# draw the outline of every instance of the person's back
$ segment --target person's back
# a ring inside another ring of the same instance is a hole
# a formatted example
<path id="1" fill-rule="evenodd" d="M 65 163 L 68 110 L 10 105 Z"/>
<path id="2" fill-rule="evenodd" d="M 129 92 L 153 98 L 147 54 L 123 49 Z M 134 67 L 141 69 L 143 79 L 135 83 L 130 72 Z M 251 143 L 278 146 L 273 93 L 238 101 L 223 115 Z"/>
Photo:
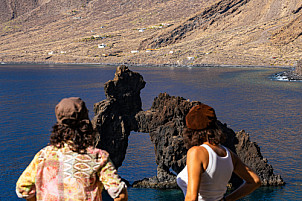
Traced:
<path id="1" fill-rule="evenodd" d="M 225 155 L 220 156 L 208 145 L 204 144 L 200 145 L 207 150 L 208 156 L 208 164 L 206 164 L 207 167 L 204 173 L 200 177 L 200 184 L 198 194 L 198 201 L 213 201 L 221 199 L 226 191 L 228 181 L 230 180 L 232 174 L 233 168 L 232 160 L 230 152 L 225 148 Z M 180 187 L 185 195 L 187 190 L 188 177 L 187 166 L 177 175 L 177 182 Z"/>
<path id="2" fill-rule="evenodd" d="M 37 200 L 51 199 L 58 200 L 92 200 L 96 201 L 101 200 L 101 194 L 103 186 L 109 191 L 109 193 L 112 197 L 116 197 L 124 187 L 124 183 L 121 183 L 120 179 L 117 174 L 113 174 L 115 171 L 114 167 L 109 158 L 109 154 L 103 150 L 92 148 L 88 148 L 86 154 L 80 154 L 73 151 L 67 145 L 59 149 L 53 146 L 47 146 L 37 153 L 35 158 L 29 167 L 20 178 L 17 183 L 17 191 L 20 198 L 26 192 L 24 191 L 25 183 L 30 180 L 31 175 L 35 175 L 35 189 L 30 189 L 35 191 Z M 110 177 L 106 176 L 106 179 L 102 179 L 106 175 L 110 175 Z"/>
<path id="3" fill-rule="evenodd" d="M 97 141 L 96 134 L 93 130 L 92 125 L 88 117 L 88 111 L 83 101 L 78 98 L 68 98 L 61 101 L 56 107 L 56 112 L 57 122 L 53 127 L 50 144 L 39 151 L 26 169 L 19 178 L 16 185 L 16 192 L 18 197 L 33 200 L 44 201 L 49 200 L 64 201 L 62 200 L 85 201 L 102 201 L 101 193 L 104 186 L 108 193 L 115 200 L 127 200 L 127 192 L 125 183 L 121 181 L 114 166 L 109 157 L 109 154 L 105 151 L 95 148 Z"/>
<path id="4" fill-rule="evenodd" d="M 185 169 L 180 172 L 178 176 L 177 183 L 183 191 L 185 196 L 185 201 L 218 201 L 225 200 L 229 201 L 236 200 L 250 193 L 260 186 L 261 182 L 257 174 L 248 167 L 239 159 L 237 155 L 221 145 L 226 136 L 224 134 L 219 128 L 215 112 L 213 108 L 207 105 L 200 103 L 190 109 L 189 113 L 186 116 L 186 127 L 183 133 L 184 146 L 188 149 Z M 233 192 L 224 197 L 226 191 L 228 182 L 233 172 L 246 181 Z"/>

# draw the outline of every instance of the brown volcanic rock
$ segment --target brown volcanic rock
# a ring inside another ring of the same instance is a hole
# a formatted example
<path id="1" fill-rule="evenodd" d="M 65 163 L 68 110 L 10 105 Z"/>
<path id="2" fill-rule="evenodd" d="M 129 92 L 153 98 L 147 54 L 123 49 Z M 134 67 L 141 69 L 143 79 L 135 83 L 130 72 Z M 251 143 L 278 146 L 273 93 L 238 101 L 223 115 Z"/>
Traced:
<path id="1" fill-rule="evenodd" d="M 100 141 L 97 147 L 108 151 L 113 162 L 117 168 L 121 166 L 125 156 L 128 145 L 128 136 L 130 135 L 130 131 L 136 130 L 136 123 L 134 117 L 135 114 L 142 110 L 141 105 L 140 90 L 145 87 L 145 82 L 140 74 L 131 71 L 125 66 L 121 66 L 117 68 L 114 79 L 105 83 L 105 92 L 107 99 L 95 104 L 94 109 L 95 116 L 92 120 L 100 134 Z"/>
<path id="2" fill-rule="evenodd" d="M 147 178 L 140 181 L 136 181 L 133 185 L 135 187 L 162 188 L 173 188 L 177 187 L 175 175 L 169 171 L 171 169 L 177 174 L 185 167 L 187 150 L 184 146 L 182 135 L 182 132 L 185 126 L 185 116 L 193 106 L 201 102 L 195 101 L 191 102 L 181 97 L 177 97 L 171 96 L 165 93 L 161 93 L 158 97 L 156 97 L 150 110 L 139 112 L 136 116 L 137 121 L 139 124 L 138 131 L 143 132 L 150 133 L 151 140 L 155 148 L 155 155 L 157 166 L 157 176 L 151 178 Z M 218 122 L 221 130 L 228 135 L 228 141 L 224 144 L 235 152 L 234 142 L 235 140 L 235 133 L 220 122 Z M 233 180 L 238 182 L 238 178 L 234 178 Z"/>
<path id="3" fill-rule="evenodd" d="M 236 152 L 240 159 L 258 174 L 261 179 L 262 185 L 265 186 L 272 186 L 283 185 L 284 183 L 280 175 L 274 175 L 272 166 L 267 163 L 267 159 L 263 158 L 262 154 L 261 154 L 259 146 L 254 142 L 250 142 L 249 134 L 243 130 L 237 133 L 236 134 L 236 138 L 239 142 L 235 144 L 236 150 Z"/>
<path id="4" fill-rule="evenodd" d="M 191 107 L 199 103 L 195 101 L 191 102 L 180 97 L 172 97 L 165 93 L 158 96 L 154 101 L 150 110 L 140 112 L 136 115 L 137 121 L 144 127 L 139 127 L 139 132 L 150 132 L 151 140 L 155 147 L 155 152 L 156 162 L 158 166 L 157 171 L 157 176 L 152 178 L 148 178 L 138 181 L 133 184 L 136 187 L 152 187 L 152 188 L 164 186 L 164 188 L 172 188 L 176 185 L 175 180 L 175 176 L 169 171 L 171 169 L 178 174 L 184 167 L 186 162 L 186 154 L 187 150 L 184 147 L 182 136 L 182 132 L 185 125 L 185 117 Z M 272 166 L 267 163 L 267 160 L 262 157 L 260 149 L 256 143 L 250 141 L 248 134 L 243 131 L 236 133 L 225 125 L 218 121 L 219 126 L 222 131 L 227 134 L 227 141 L 223 144 L 235 153 L 250 167 L 260 175 L 262 181 L 262 185 L 266 186 L 277 185 L 282 185 L 285 183 L 279 175 L 274 175 Z M 242 182 L 235 174 L 230 182 L 233 186 L 237 186 Z M 155 185 L 156 181 L 158 181 L 158 185 Z"/>
<path id="5" fill-rule="evenodd" d="M 163 168 L 165 170 L 169 170 L 171 167 L 177 174 L 184 168 L 186 160 L 186 153 L 187 151 L 183 144 L 182 133 L 185 126 L 185 117 L 189 110 L 195 105 L 199 104 L 201 102 L 195 101 L 191 102 L 181 97 L 177 97 L 171 96 L 166 93 L 162 93 L 157 97 L 155 98 L 152 106 L 150 110 L 144 111 L 139 112 L 136 116 L 137 122 L 139 123 L 138 127 L 138 131 L 141 132 L 150 133 L 151 140 L 155 147 L 156 162 L 159 168 Z M 235 133 L 220 122 L 219 121 L 220 129 L 228 135 L 228 140 L 225 145 L 229 147 L 235 152 L 234 143 L 234 139 Z"/>
<path id="6" fill-rule="evenodd" d="M 143 111 L 139 112 L 136 116 L 137 122 L 139 122 L 139 126 L 138 131 L 141 132 L 150 133 L 151 140 L 155 147 L 155 154 L 156 162 L 158 166 L 158 179 L 164 181 L 159 174 L 162 174 L 162 172 L 159 168 L 165 171 L 169 172 L 169 169 L 172 167 L 174 171 L 179 172 L 183 169 L 185 162 L 185 157 L 187 151 L 183 145 L 181 134 L 185 125 L 185 115 L 190 109 L 194 105 L 199 102 L 190 102 L 180 97 L 170 97 L 168 94 L 164 93 L 155 98 L 151 109 L 147 111 Z"/>
<path id="7" fill-rule="evenodd" d="M 190 101 L 180 97 L 171 96 L 165 93 L 161 93 L 155 98 L 151 108 L 146 111 L 142 111 L 141 107 L 140 90 L 145 87 L 145 82 L 140 74 L 131 71 L 125 66 L 118 67 L 113 80 L 108 81 L 105 85 L 105 89 L 106 99 L 94 105 L 95 116 L 92 121 L 100 134 L 100 140 L 99 147 L 108 151 L 113 161 L 117 168 L 121 166 L 125 157 L 130 131 L 136 131 L 149 133 L 155 149 L 155 157 L 157 165 L 157 175 L 151 178 L 147 178 L 136 182 L 132 185 L 136 187 L 161 188 L 177 188 L 175 176 L 170 170 L 178 173 L 184 168 L 186 161 L 186 155 L 187 151 L 183 144 L 182 133 L 185 126 L 185 117 L 191 107 L 199 103 L 198 101 Z M 218 121 L 219 128 L 227 135 L 227 140 L 224 145 L 236 153 L 248 165 L 260 175 L 263 185 L 280 185 L 285 184 L 279 175 L 274 175 L 272 167 L 262 156 L 259 148 L 256 143 L 250 142 L 249 135 L 243 131 L 236 133 L 225 125 Z M 241 180 L 236 177 L 232 177 L 231 183 L 235 186 L 240 184 Z"/>
<path id="8" fill-rule="evenodd" d="M 145 87 L 145 82 L 140 74 L 135 72 L 130 71 L 127 66 L 121 65 L 123 66 L 118 67 L 116 71 L 114 79 L 105 83 L 105 94 L 108 99 L 114 99 L 120 108 L 120 113 L 129 115 L 133 116 L 137 113 L 142 110 L 142 104 L 140 96 L 140 90 Z"/>

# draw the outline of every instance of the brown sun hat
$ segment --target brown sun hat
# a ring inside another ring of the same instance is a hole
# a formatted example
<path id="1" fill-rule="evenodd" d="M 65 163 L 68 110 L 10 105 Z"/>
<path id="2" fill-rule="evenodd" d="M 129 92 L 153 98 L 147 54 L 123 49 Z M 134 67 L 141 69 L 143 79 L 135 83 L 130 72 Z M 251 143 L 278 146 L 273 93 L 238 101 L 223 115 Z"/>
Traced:
<path id="1" fill-rule="evenodd" d="M 65 98 L 60 101 L 56 106 L 55 109 L 55 113 L 57 120 L 58 123 L 60 124 L 64 123 L 64 120 L 80 120 L 78 121 L 85 120 L 89 120 L 88 114 L 88 110 L 86 107 L 85 102 L 78 97 L 72 97 L 68 98 Z"/>
<path id="2" fill-rule="evenodd" d="M 201 130 L 205 129 L 209 127 L 217 120 L 215 112 L 215 110 L 211 107 L 207 105 L 201 103 L 197 105 L 193 107 L 192 107 L 186 116 L 186 122 L 187 128 L 197 130 Z"/>

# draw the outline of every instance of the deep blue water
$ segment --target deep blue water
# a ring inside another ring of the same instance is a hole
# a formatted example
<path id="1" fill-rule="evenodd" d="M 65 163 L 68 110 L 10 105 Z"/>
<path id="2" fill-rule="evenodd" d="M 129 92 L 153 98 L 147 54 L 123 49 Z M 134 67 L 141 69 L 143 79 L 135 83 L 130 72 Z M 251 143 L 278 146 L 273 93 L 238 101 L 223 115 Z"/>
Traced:
<path id="1" fill-rule="evenodd" d="M 302 200 L 302 171 L 301 156 L 302 148 L 301 144 L 302 82 L 284 82 L 274 81 L 270 79 L 273 74 L 284 70 L 276 68 L 242 68 L 236 67 L 224 68 L 160 68 L 130 67 L 131 70 L 138 72 L 142 75 L 147 83 L 141 94 L 144 110 L 149 109 L 155 97 L 161 92 L 166 92 L 172 95 L 203 102 L 215 108 L 218 118 L 221 122 L 226 123 L 235 131 L 243 129 L 250 133 L 251 140 L 257 142 L 263 155 L 273 167 L 276 174 L 280 174 L 287 184 L 281 187 L 262 187 L 243 200 Z M 95 65 L 0 65 L 0 197 L 1 201 L 12 201 L 19 200 L 15 194 L 15 183 L 19 176 L 32 159 L 35 153 L 48 143 L 51 126 L 55 123 L 54 107 L 62 98 L 72 96 L 79 96 L 85 101 L 90 111 L 90 117 L 93 117 L 93 104 L 104 99 L 103 83 L 114 77 L 115 67 Z M 150 141 L 148 133 L 131 133 L 126 158 L 118 173 L 131 183 L 136 180 L 156 175 L 156 169 L 153 146 Z M 183 200 L 183 194 L 177 190 L 162 190 L 129 188 L 129 200 Z M 105 197 L 105 200 L 111 200 Z"/>

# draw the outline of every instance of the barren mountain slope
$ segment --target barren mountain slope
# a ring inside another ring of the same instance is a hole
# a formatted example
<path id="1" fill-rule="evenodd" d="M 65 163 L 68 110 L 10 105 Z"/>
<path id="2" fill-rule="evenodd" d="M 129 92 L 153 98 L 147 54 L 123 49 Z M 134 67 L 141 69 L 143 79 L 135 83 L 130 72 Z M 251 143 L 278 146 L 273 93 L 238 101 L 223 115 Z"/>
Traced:
<path id="1" fill-rule="evenodd" d="M 272 39 L 273 43 L 282 45 L 286 45 L 296 41 L 302 34 L 302 11 L 298 16 L 291 21 L 275 31 L 272 35 Z"/>
<path id="2" fill-rule="evenodd" d="M 181 1 L 163 0 L 135 0 L 131 1 L 123 0 L 71 0 L 67 1 L 61 0 L 21 1 L 14 1 L 20 3 L 15 16 L 12 18 L 12 12 L 5 11 L 4 7 L 10 5 L 13 0 L 6 0 L 7 4 L 1 5 L 0 14 L 2 22 L 0 26 L 0 61 L 69 62 L 125 63 L 182 64 L 201 64 L 205 63 L 255 65 L 292 65 L 302 57 L 301 44 L 302 46 L 301 27 L 302 3 L 298 0 L 186 0 Z M 28 9 L 24 9 L 25 1 L 29 4 Z M 6 21 L 9 17 L 14 19 Z"/>
<path id="3" fill-rule="evenodd" d="M 40 4 L 35 0 L 4 0 L 0 1 L 0 22 L 5 22 L 16 18 L 19 16 L 21 16 L 26 13 L 29 12 L 37 7 Z"/>

